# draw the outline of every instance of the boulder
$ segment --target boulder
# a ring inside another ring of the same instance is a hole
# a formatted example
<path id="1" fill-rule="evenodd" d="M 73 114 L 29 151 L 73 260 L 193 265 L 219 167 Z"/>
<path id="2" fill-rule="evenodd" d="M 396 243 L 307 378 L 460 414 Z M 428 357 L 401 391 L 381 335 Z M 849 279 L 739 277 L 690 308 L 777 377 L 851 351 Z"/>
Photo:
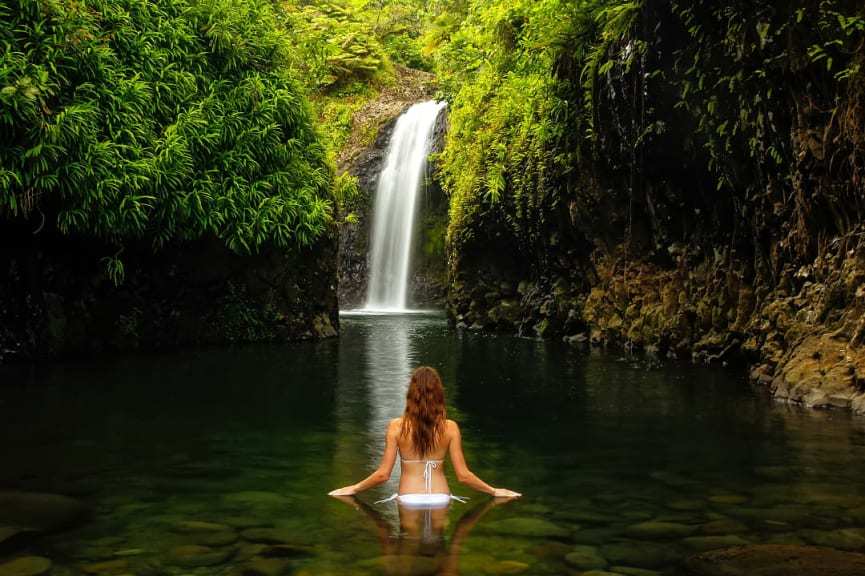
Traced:
<path id="1" fill-rule="evenodd" d="M 48 574 L 51 571 L 52 563 L 49 559 L 37 556 L 23 556 L 4 563 L 0 564 L 0 576 L 40 576 Z"/>
<path id="2" fill-rule="evenodd" d="M 682 576 L 826 576 L 860 576 L 865 573 L 865 554 L 853 552 L 845 552 L 829 548 L 813 546 L 757 544 L 699 553 L 685 559 L 682 564 Z"/>
<path id="3" fill-rule="evenodd" d="M 41 532 L 52 532 L 72 527 L 84 521 L 89 514 L 89 510 L 85 504 L 75 499 L 57 494 L 16 491 L 5 491 L 0 493 L 0 526 L 25 528 Z"/>

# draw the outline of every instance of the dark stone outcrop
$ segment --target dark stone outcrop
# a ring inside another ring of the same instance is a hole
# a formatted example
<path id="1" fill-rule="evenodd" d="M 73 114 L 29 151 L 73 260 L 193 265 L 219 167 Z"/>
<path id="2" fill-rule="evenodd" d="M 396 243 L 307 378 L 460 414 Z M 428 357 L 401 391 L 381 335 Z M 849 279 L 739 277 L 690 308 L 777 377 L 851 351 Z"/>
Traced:
<path id="1" fill-rule="evenodd" d="M 336 234 L 319 242 L 313 250 L 293 251 L 270 246 L 262 248 L 257 254 L 241 256 L 230 252 L 221 240 L 205 239 L 175 244 L 154 252 L 148 243 L 127 242 L 120 253 L 126 277 L 118 287 L 108 278 L 100 259 L 117 253 L 119 249 L 90 238 L 61 235 L 47 227 L 34 235 L 24 222 L 4 222 L 1 233 L 0 268 L 5 272 L 0 281 L 0 360 L 60 357 L 97 351 L 201 345 L 237 342 L 331 337 L 337 333 L 339 319 L 336 297 Z"/>
<path id="2" fill-rule="evenodd" d="M 492 217 L 483 221 L 483 228 L 452 236 L 470 239 L 449 254 L 451 283 L 447 310 L 456 325 L 646 352 L 659 356 L 742 367 L 756 384 L 767 386 L 777 398 L 811 406 L 865 411 L 865 229 L 861 216 L 865 211 L 862 122 L 865 117 L 865 76 L 862 46 L 845 56 L 852 78 L 836 85 L 804 54 L 813 28 L 803 22 L 788 42 L 750 44 L 753 55 L 724 44 L 725 27 L 699 26 L 701 37 L 692 39 L 674 4 L 646 1 L 632 28 L 609 53 L 643 43 L 646 52 L 629 67 L 613 62 L 609 72 L 596 78 L 592 142 L 577 135 L 564 145 L 579 149 L 577 164 L 558 180 L 543 209 L 544 225 L 527 243 Z M 781 4 L 756 15 L 733 1 L 720 3 L 742 20 L 742 30 L 786 29 L 794 6 Z M 684 96 L 682 86 L 692 87 L 693 53 L 713 64 L 701 70 L 710 89 Z M 718 141 L 716 132 L 701 132 L 701 123 L 727 121 L 743 130 L 725 144 Z M 497 210 L 516 219 L 506 191 Z M 731 90 L 720 79 L 739 74 L 747 79 Z M 583 71 L 583 62 L 562 62 L 559 70 Z M 575 89 L 558 97 L 578 103 L 583 95 Z M 701 4 L 692 9 L 708 19 L 718 16 Z M 712 120 L 706 118 L 706 101 L 718 103 Z M 784 97 L 762 98 L 767 89 Z"/>

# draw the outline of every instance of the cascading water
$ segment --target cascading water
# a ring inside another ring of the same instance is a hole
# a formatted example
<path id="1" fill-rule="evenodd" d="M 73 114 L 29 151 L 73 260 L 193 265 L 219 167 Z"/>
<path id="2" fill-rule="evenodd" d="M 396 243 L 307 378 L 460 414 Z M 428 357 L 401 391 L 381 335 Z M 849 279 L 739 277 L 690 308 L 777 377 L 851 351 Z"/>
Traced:
<path id="1" fill-rule="evenodd" d="M 405 311 L 415 213 L 416 199 L 423 183 L 427 159 L 432 142 L 432 134 L 436 119 L 445 103 L 430 101 L 413 105 L 398 119 L 391 139 L 383 169 L 380 174 L 373 212 L 370 255 L 370 275 L 365 308 L 371 311 Z"/>

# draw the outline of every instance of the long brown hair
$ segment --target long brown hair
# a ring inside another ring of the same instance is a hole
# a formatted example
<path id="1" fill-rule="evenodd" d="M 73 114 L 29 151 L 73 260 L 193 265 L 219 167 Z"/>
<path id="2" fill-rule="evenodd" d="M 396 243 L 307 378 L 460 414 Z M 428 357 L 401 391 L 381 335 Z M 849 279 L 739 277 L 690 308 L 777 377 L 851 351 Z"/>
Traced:
<path id="1" fill-rule="evenodd" d="M 443 385 L 440 376 L 434 368 L 422 365 L 413 372 L 406 396 L 406 403 L 401 434 L 404 438 L 409 436 L 422 459 L 431 454 L 446 428 L 446 416 Z"/>

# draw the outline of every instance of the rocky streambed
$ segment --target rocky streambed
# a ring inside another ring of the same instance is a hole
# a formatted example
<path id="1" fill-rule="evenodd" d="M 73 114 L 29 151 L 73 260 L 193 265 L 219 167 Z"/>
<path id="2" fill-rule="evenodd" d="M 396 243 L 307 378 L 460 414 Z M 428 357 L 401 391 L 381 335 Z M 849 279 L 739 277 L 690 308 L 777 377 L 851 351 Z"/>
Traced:
<path id="1" fill-rule="evenodd" d="M 57 495 L 20 492 L 0 492 L 0 576 L 79 576 L 83 574 L 118 576 L 192 575 L 273 576 L 296 574 L 386 574 L 427 575 L 446 573 L 457 565 L 459 574 L 567 574 L 587 576 L 779 576 L 783 574 L 851 576 L 865 571 L 865 498 L 851 490 L 842 491 L 825 484 L 802 485 L 786 493 L 783 478 L 794 471 L 780 466 L 758 470 L 768 483 L 747 493 L 706 487 L 685 476 L 658 471 L 650 480 L 674 495 L 665 501 L 645 500 L 615 490 L 582 496 L 567 510 L 548 507 L 538 500 L 509 504 L 480 521 L 464 541 L 450 542 L 450 534 L 411 553 L 380 541 L 361 514 L 339 521 L 328 507 L 333 500 L 322 496 L 322 522 L 297 517 L 298 503 L 294 497 L 266 491 L 231 492 L 212 497 L 210 503 L 177 500 L 173 507 L 147 502 L 102 502 L 93 511 L 78 500 Z M 470 505 L 456 505 L 449 512 L 452 522 L 472 509 Z M 398 529 L 385 538 L 392 543 L 399 540 Z M 377 505 L 384 520 L 390 507 Z M 343 528 L 337 535 L 333 523 Z"/>

